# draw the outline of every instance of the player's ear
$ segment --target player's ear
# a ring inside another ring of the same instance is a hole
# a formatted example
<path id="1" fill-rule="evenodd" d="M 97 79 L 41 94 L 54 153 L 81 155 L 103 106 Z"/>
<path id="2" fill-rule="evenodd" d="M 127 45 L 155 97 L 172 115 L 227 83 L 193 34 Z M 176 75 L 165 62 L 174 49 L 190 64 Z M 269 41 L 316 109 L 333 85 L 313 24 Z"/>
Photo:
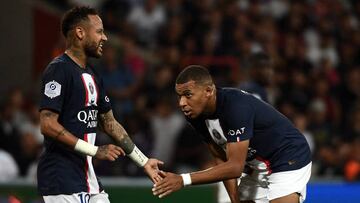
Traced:
<path id="1" fill-rule="evenodd" d="M 80 40 L 84 39 L 85 35 L 85 31 L 83 27 L 79 26 L 78 26 L 76 27 L 75 28 L 75 36 Z"/>
<path id="2" fill-rule="evenodd" d="M 206 88 L 206 96 L 209 97 L 213 96 L 213 95 L 215 91 L 215 86 L 213 85 L 208 85 Z"/>

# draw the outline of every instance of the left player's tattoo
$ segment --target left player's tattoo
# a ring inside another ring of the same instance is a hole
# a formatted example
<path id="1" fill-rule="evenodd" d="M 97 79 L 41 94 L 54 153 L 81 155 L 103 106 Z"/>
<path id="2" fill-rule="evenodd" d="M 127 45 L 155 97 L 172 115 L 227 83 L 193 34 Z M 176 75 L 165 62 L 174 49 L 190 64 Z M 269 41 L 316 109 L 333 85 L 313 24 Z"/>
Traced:
<path id="1" fill-rule="evenodd" d="M 40 113 L 40 118 L 43 119 L 50 119 L 58 116 L 59 115 L 51 111 L 47 110 L 42 110 Z"/>
<path id="2" fill-rule="evenodd" d="M 64 128 L 64 129 L 59 132 L 54 138 L 56 140 L 59 138 L 57 137 L 63 136 L 67 133 L 69 132 Z"/>
<path id="3" fill-rule="evenodd" d="M 126 131 L 122 126 L 122 125 L 118 123 L 115 119 L 113 115 L 113 113 L 110 109 L 110 111 L 104 114 L 100 114 L 100 123 L 102 126 L 105 132 L 109 134 L 116 142 L 125 152 L 126 154 L 130 154 L 133 150 L 135 146 L 135 145 L 131 139 L 128 135 Z"/>
<path id="4" fill-rule="evenodd" d="M 99 146 L 98 151 L 97 153 L 102 154 L 105 156 L 108 154 L 107 145 L 101 145 L 103 146 Z"/>

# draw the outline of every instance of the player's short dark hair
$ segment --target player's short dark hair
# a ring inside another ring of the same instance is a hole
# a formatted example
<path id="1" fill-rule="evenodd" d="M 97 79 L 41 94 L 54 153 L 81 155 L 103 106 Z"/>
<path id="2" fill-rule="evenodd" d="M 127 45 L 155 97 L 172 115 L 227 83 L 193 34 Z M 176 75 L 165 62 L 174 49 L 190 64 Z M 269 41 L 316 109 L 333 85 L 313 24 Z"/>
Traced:
<path id="1" fill-rule="evenodd" d="M 249 67 L 252 68 L 262 68 L 269 65 L 270 63 L 270 56 L 263 52 L 257 52 L 259 53 L 252 54 L 249 58 Z"/>
<path id="2" fill-rule="evenodd" d="M 61 25 L 61 29 L 62 33 L 66 38 L 68 33 L 71 29 L 72 29 L 82 21 L 89 21 L 88 15 L 98 15 L 98 14 L 96 10 L 90 7 L 86 6 L 77 6 L 67 11 L 64 15 L 62 19 Z"/>
<path id="3" fill-rule="evenodd" d="M 176 79 L 176 84 L 183 84 L 192 80 L 196 82 L 198 84 L 206 85 L 210 85 L 213 84 L 213 81 L 211 76 L 207 68 L 204 67 L 199 65 L 190 65 L 180 72 Z"/>

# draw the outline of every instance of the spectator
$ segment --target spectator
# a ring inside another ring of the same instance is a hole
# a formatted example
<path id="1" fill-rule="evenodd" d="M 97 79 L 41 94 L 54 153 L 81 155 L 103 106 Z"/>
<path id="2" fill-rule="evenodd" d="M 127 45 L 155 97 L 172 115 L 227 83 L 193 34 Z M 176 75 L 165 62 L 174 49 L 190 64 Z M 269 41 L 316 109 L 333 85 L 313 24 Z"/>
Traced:
<path id="1" fill-rule="evenodd" d="M 159 95 L 155 106 L 155 110 L 154 114 L 150 118 L 151 126 L 154 137 L 154 147 L 153 151 L 152 156 L 157 157 L 167 163 L 167 169 L 172 169 L 174 157 L 174 150 L 176 147 L 176 141 L 181 131 L 185 124 L 185 120 L 181 114 L 173 107 L 174 101 L 169 99 L 167 95 Z"/>
<path id="2" fill-rule="evenodd" d="M 0 150 L 0 166 L 1 164 L 0 171 L 0 182 L 9 182 L 13 180 L 18 177 L 19 173 L 19 170 L 15 160 L 14 159 L 11 154 L 1 149 Z"/>
<path id="3" fill-rule="evenodd" d="M 121 63 L 116 51 L 115 47 L 108 47 L 104 52 L 104 59 L 101 65 L 102 68 L 101 73 L 104 83 L 104 87 L 112 101 L 115 116 L 119 119 L 123 119 L 126 114 L 130 114 L 132 110 L 133 106 L 133 102 L 131 100 L 134 94 L 135 88 L 135 83 L 134 76 L 129 67 Z"/>
<path id="4" fill-rule="evenodd" d="M 145 47 L 150 48 L 154 48 L 154 44 L 156 35 L 160 26 L 166 22 L 166 17 L 164 8 L 160 4 L 157 0 L 146 0 L 143 5 L 133 7 L 130 12 L 128 18 L 128 23 L 134 27 L 136 31 L 137 38 L 140 44 Z"/>

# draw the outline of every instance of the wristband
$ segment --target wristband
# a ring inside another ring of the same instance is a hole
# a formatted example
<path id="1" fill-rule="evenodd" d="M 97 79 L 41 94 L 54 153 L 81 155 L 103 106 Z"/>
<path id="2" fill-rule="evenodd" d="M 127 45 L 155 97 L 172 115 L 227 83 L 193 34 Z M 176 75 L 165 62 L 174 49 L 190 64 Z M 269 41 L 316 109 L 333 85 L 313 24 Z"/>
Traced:
<path id="1" fill-rule="evenodd" d="M 81 139 L 78 139 L 74 149 L 79 152 L 90 156 L 95 156 L 96 152 L 97 154 L 98 147 L 88 143 Z"/>
<path id="2" fill-rule="evenodd" d="M 137 147 L 138 146 L 134 146 L 134 147 L 133 151 L 129 154 L 128 153 L 128 157 L 129 157 L 140 167 L 142 167 L 147 163 L 148 159 Z"/>
<path id="3" fill-rule="evenodd" d="M 181 174 L 182 180 L 183 178 L 183 183 L 184 187 L 188 186 L 192 184 L 191 176 L 190 173 L 185 173 L 187 174 Z"/>

